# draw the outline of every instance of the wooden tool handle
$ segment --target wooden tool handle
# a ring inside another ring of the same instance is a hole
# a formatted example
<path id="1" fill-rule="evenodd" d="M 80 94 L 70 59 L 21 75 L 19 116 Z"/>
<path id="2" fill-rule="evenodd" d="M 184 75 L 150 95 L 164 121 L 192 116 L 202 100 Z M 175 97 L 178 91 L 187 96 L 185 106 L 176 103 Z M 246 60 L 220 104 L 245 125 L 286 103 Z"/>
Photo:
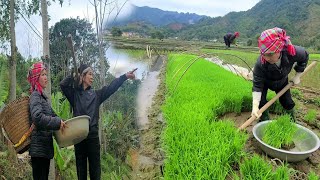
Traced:
<path id="1" fill-rule="evenodd" d="M 76 77 L 78 77 L 78 73 L 76 61 L 74 48 L 73 43 L 72 36 L 70 33 L 67 38 L 68 45 L 71 50 L 73 61 L 73 63 L 75 71 Z"/>

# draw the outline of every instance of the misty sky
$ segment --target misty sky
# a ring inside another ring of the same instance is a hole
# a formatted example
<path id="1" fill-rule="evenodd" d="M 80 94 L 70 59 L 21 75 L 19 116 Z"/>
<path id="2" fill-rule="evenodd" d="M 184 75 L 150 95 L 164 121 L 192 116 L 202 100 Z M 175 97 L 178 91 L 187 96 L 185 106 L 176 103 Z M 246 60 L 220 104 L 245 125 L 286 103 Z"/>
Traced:
<path id="1" fill-rule="evenodd" d="M 170 11 L 184 12 L 195 13 L 201 15 L 205 15 L 213 17 L 219 16 L 223 16 L 229 12 L 234 11 L 244 11 L 253 7 L 259 0 L 229 0 L 225 1 L 219 0 L 199 0 L 195 1 L 177 0 L 130 0 L 122 10 L 120 16 L 125 16 L 130 13 L 131 8 L 131 4 L 139 6 L 148 6 Z M 42 35 L 41 19 L 39 15 L 35 15 L 29 18 L 36 28 L 34 28 L 37 33 L 39 31 L 38 35 L 34 32 L 22 18 L 19 21 L 16 25 L 16 32 L 17 46 L 19 50 L 24 57 L 28 57 L 30 55 L 33 57 L 38 57 L 42 55 L 42 39 L 40 38 Z M 66 0 L 62 7 L 57 3 L 53 3 L 47 8 L 51 19 L 49 22 L 49 27 L 53 26 L 57 22 L 64 18 L 77 17 L 84 18 L 94 24 L 94 10 L 92 5 L 89 3 L 94 1 L 92 0 Z M 0 53 L 9 53 L 10 48 L 6 51 L 0 51 Z M 125 0 L 120 0 L 119 7 L 122 5 Z"/>

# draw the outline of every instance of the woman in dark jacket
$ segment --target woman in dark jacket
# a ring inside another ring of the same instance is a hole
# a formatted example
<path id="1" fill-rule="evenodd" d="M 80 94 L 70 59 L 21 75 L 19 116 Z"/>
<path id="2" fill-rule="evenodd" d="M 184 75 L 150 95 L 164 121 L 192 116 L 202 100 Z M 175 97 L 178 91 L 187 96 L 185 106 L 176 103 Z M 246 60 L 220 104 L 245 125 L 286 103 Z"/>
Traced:
<path id="1" fill-rule="evenodd" d="M 53 130 L 57 130 L 61 129 L 63 131 L 65 127 L 65 123 L 55 114 L 50 105 L 46 96 L 43 91 L 47 85 L 47 73 L 45 65 L 41 61 L 32 65 L 28 73 L 28 80 L 31 86 L 31 94 L 29 102 L 30 114 L 31 118 L 30 119 L 33 129 L 31 136 L 31 142 L 29 152 L 31 159 L 32 164 L 33 176 L 34 180 L 41 180 L 48 179 L 50 160 L 54 157 L 53 141 L 52 136 Z"/>
<path id="2" fill-rule="evenodd" d="M 239 32 L 235 32 L 234 34 L 230 33 L 227 33 L 224 37 L 224 41 L 227 48 L 230 48 L 230 46 L 233 42 L 234 44 L 235 39 L 240 36 Z"/>
<path id="3" fill-rule="evenodd" d="M 258 114 L 258 110 L 267 103 L 266 97 L 268 89 L 276 92 L 277 93 L 283 89 L 288 83 L 288 76 L 295 62 L 296 64 L 294 68 L 296 72 L 296 76 L 291 80 L 295 85 L 300 83 L 300 74 L 303 72 L 307 65 L 309 57 L 307 53 L 304 48 L 297 46 L 292 45 L 289 39 L 290 37 L 286 35 L 285 30 L 275 27 L 275 28 L 266 30 L 262 32 L 258 40 L 258 44 L 260 51 L 260 55 L 255 65 L 253 73 L 253 91 L 252 114 L 258 118 L 260 117 L 260 121 L 269 120 L 268 110 L 261 114 Z M 295 104 L 291 96 L 290 89 L 279 98 L 280 103 L 289 115 L 291 115 L 292 120 L 295 121 L 294 108 Z"/>
<path id="4" fill-rule="evenodd" d="M 134 71 L 129 72 L 112 81 L 110 85 L 94 91 L 91 87 L 93 82 L 93 73 L 92 69 L 87 65 L 83 64 L 79 67 L 78 71 L 80 75 L 78 83 L 74 84 L 74 79 L 71 75 L 65 78 L 60 84 L 61 89 L 64 94 L 70 103 L 72 107 L 73 111 L 73 116 L 87 115 L 90 116 L 89 129 L 89 133 L 87 138 L 81 142 L 75 145 L 75 151 L 77 171 L 77 175 L 79 180 L 87 179 L 87 161 L 89 161 L 89 172 L 91 180 L 97 180 L 101 178 L 100 148 L 100 143 L 98 134 L 99 108 L 102 103 L 115 92 L 118 90 L 118 89 L 128 78 L 133 79 L 135 78 Z"/>

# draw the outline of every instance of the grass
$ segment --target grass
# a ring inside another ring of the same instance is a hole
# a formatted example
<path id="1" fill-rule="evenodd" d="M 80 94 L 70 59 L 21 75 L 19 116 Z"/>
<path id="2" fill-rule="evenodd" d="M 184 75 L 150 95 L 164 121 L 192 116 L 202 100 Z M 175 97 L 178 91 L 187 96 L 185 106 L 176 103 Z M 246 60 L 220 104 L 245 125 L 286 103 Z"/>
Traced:
<path id="1" fill-rule="evenodd" d="M 289 168 L 287 164 L 283 164 L 274 168 L 273 168 L 271 164 L 267 163 L 264 159 L 257 155 L 253 155 L 253 157 L 251 158 L 246 158 L 240 165 L 240 169 L 241 179 L 251 180 L 255 180 L 259 179 L 264 180 L 262 179 L 268 180 L 266 179 L 285 180 L 290 180 L 294 174 L 295 170 L 291 168 Z"/>
<path id="2" fill-rule="evenodd" d="M 0 179 L 32 179 L 32 168 L 30 162 L 27 160 L 20 159 L 22 160 L 17 161 L 11 153 L 16 153 L 9 150 L 6 144 L 3 143 L 1 138 L 0 143 L 0 153 L 4 153 L 5 154 L 0 154 Z"/>
<path id="3" fill-rule="evenodd" d="M 320 97 L 319 97 L 315 99 L 314 102 L 319 108 L 320 106 Z"/>
<path id="4" fill-rule="evenodd" d="M 227 50 L 209 49 L 202 49 L 202 52 L 214 55 L 220 57 L 218 58 L 223 60 L 227 63 L 234 64 L 247 68 L 248 68 L 246 64 L 238 58 L 231 55 L 233 55 L 237 56 L 239 57 L 245 61 L 252 69 L 253 67 L 256 62 L 259 55 L 259 52 L 257 51 L 251 51 L 235 50 L 236 49 L 231 50 Z M 226 54 L 230 54 L 230 55 L 226 55 Z"/>
<path id="5" fill-rule="evenodd" d="M 312 69 L 303 77 L 302 77 L 300 86 L 311 87 L 311 88 L 320 89 L 320 78 L 319 74 L 320 70 L 320 66 L 319 61 L 316 66 Z M 294 77 L 293 76 L 292 72 L 290 77 Z M 311 61 L 310 60 L 308 64 L 310 64 Z M 311 60 L 312 60 L 311 56 L 310 59 Z M 320 56 L 319 54 L 316 55 L 318 55 Z"/>
<path id="6" fill-rule="evenodd" d="M 279 149 L 284 147 L 285 146 L 291 146 L 293 143 L 293 137 L 297 130 L 297 128 L 294 123 L 291 122 L 291 119 L 289 115 L 284 115 L 279 117 L 272 122 L 267 125 L 264 130 L 264 135 L 262 139 L 264 142 L 274 147 Z"/>
<path id="7" fill-rule="evenodd" d="M 308 175 L 308 180 L 319 180 L 320 179 L 319 175 L 318 177 L 315 172 L 310 172 Z"/>
<path id="8" fill-rule="evenodd" d="M 305 120 L 310 123 L 314 123 L 316 119 L 317 113 L 318 112 L 314 109 L 309 109 L 307 112 L 307 113 L 304 117 Z"/>
<path id="9" fill-rule="evenodd" d="M 133 60 L 141 60 L 139 61 L 146 59 L 143 57 L 146 57 L 146 50 L 140 50 L 124 49 L 114 49 L 115 53 L 119 53 L 126 54 Z"/>
<path id="10" fill-rule="evenodd" d="M 240 166 L 240 171 L 242 179 L 250 180 L 265 179 L 265 180 L 269 179 L 273 179 L 272 169 L 272 165 L 271 165 L 267 163 L 261 158 L 257 155 L 254 155 L 252 158 L 244 160 L 244 161 Z"/>
<path id="11" fill-rule="evenodd" d="M 274 179 L 279 180 L 290 180 L 290 178 L 294 173 L 295 172 L 292 168 L 288 168 L 288 166 L 287 165 L 283 165 L 279 167 L 278 167 L 274 173 L 273 177 L 274 176 L 273 180 Z"/>
<path id="12" fill-rule="evenodd" d="M 301 99 L 303 96 L 302 92 L 300 90 L 296 89 L 290 89 L 290 91 L 293 97 L 298 98 L 296 99 Z"/>

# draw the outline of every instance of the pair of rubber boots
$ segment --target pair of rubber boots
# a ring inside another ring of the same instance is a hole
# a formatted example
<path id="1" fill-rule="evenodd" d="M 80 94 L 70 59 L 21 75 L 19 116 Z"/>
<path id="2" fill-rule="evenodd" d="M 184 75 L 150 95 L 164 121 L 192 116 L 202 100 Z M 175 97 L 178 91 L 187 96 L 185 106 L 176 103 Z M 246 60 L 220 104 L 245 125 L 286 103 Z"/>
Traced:
<path id="1" fill-rule="evenodd" d="M 263 112 L 259 120 L 259 122 L 266 121 L 266 120 L 270 120 L 269 113 L 269 111 L 267 110 Z M 292 122 L 296 122 L 295 111 L 293 107 L 291 110 L 285 110 L 285 113 L 290 115 Z"/>

